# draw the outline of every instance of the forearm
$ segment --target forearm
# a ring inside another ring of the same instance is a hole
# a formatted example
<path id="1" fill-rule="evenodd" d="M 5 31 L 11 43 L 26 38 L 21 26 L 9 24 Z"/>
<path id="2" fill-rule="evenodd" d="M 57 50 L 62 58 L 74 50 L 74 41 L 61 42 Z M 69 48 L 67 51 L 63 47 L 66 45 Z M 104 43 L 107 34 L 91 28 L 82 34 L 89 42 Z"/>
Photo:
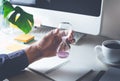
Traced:
<path id="1" fill-rule="evenodd" d="M 7 77 L 8 77 L 14 74 L 19 72 L 25 68 L 31 63 L 41 58 L 42 58 L 41 55 L 42 54 L 40 50 L 40 48 L 39 50 L 35 44 L 31 46 L 30 46 L 25 49 L 16 51 L 9 54 L 0 54 L 0 81 L 6 78 Z"/>
<path id="2" fill-rule="evenodd" d="M 28 66 L 29 63 L 26 55 L 24 50 L 18 50 L 20 51 L 13 52 L 9 54 L 1 54 L 0 57 L 0 80 L 4 79 L 5 78 L 14 74 L 14 73 L 18 73 L 19 72 Z"/>

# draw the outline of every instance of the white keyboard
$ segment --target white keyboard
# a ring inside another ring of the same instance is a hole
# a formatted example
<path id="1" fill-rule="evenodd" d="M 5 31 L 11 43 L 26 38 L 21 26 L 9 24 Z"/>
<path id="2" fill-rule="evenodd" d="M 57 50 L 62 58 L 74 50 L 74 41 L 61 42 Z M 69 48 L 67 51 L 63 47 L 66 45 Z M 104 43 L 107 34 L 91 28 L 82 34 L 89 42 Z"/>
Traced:
<path id="1" fill-rule="evenodd" d="M 56 29 L 51 27 L 41 26 L 43 27 L 37 27 L 33 28 L 33 31 L 31 32 L 35 37 L 36 40 L 39 40 L 41 38 L 39 37 L 44 37 L 45 34 L 51 30 Z M 78 32 L 74 32 L 74 36 L 75 42 L 74 44 L 76 44 L 85 34 Z"/>

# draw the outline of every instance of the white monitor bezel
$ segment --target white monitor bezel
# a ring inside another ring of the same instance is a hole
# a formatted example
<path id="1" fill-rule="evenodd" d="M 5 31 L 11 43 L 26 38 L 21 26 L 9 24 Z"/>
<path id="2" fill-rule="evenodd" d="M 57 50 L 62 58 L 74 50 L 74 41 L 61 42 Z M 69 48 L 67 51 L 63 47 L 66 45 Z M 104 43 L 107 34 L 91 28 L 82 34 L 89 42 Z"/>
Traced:
<path id="1" fill-rule="evenodd" d="M 101 4 L 101 8 L 100 15 L 98 16 L 94 16 L 79 14 L 72 13 L 59 11 L 52 10 L 39 8 L 28 7 L 26 6 L 21 6 L 24 10 L 32 14 L 33 14 L 35 19 L 37 18 L 37 20 L 39 20 L 39 24 L 41 24 L 47 26 L 54 27 L 58 27 L 59 23 L 62 22 L 68 22 L 72 24 L 73 26 L 72 30 L 73 29 L 75 31 L 87 34 L 98 35 L 100 33 L 101 27 L 102 14 L 103 4 L 103 0 L 102 0 Z M 38 21 L 37 22 L 38 25 Z"/>

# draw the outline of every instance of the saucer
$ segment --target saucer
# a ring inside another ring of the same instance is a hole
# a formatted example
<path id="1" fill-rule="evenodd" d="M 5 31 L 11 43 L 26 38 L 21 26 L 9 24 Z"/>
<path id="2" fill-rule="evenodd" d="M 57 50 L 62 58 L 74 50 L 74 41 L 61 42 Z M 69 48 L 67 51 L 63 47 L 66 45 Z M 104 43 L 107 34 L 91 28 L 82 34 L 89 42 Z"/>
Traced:
<path id="1" fill-rule="evenodd" d="M 112 63 L 107 61 L 103 55 L 104 54 L 99 54 L 97 57 L 101 62 L 107 65 L 112 66 L 120 66 L 120 63 Z"/>

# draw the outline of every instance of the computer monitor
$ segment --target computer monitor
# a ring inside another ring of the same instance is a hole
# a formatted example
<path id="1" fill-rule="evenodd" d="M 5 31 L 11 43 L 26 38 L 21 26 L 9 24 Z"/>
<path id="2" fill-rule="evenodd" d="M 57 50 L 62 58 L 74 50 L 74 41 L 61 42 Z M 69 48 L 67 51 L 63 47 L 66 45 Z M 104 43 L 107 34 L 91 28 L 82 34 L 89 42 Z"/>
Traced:
<path id="1" fill-rule="evenodd" d="M 102 10 L 103 4 L 103 0 L 36 0 L 36 4 L 33 6 L 31 6 L 36 8 L 31 9 L 34 11 L 32 11 L 28 9 L 26 9 L 27 11 L 32 13 L 35 16 L 40 19 L 41 24 L 47 26 L 54 27 L 58 27 L 58 24 L 62 22 L 70 22 L 68 23 L 72 24 L 72 29 L 75 31 L 88 34 L 97 35 L 100 33 L 101 26 Z"/>

